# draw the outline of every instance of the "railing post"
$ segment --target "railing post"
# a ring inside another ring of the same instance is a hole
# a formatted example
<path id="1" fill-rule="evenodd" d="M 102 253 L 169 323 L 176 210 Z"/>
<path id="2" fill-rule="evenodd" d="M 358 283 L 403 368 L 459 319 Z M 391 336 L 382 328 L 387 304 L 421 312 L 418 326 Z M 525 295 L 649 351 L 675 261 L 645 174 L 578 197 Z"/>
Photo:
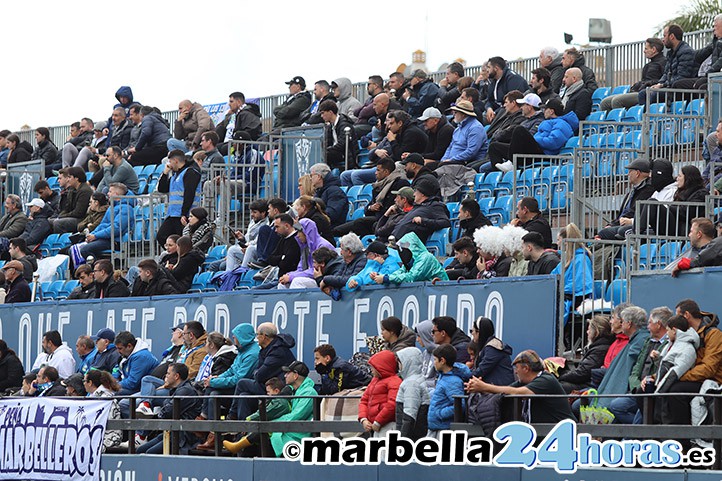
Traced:
<path id="1" fill-rule="evenodd" d="M 171 430 L 171 455 L 178 455 L 180 450 L 180 432 L 176 429 Z M 174 397 L 172 400 L 172 419 L 176 420 L 180 419 L 181 412 L 180 403 L 181 399 Z"/>
<path id="2" fill-rule="evenodd" d="M 614 77 L 615 71 L 614 67 L 615 63 L 615 59 L 616 53 L 615 46 L 607 45 L 609 46 L 604 47 L 605 57 L 605 86 L 609 87 L 613 87 L 616 85 Z"/>

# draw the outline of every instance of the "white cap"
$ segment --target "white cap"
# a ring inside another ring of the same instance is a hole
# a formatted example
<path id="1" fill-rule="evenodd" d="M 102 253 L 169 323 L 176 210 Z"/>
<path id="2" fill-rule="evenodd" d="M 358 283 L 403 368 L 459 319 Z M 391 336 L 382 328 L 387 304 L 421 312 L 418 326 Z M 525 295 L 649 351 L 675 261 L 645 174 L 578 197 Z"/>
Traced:
<path id="1" fill-rule="evenodd" d="M 436 108 L 432 107 L 428 107 L 430 108 L 425 109 L 421 117 L 418 118 L 419 121 L 423 121 L 427 120 L 431 118 L 441 118 L 442 116 L 441 112 Z"/>
<path id="2" fill-rule="evenodd" d="M 541 101 L 540 97 L 533 93 L 525 95 L 522 99 L 515 100 L 519 104 L 527 104 L 535 108 L 539 108 Z"/>
<path id="3" fill-rule="evenodd" d="M 30 207 L 34 206 L 37 207 L 42 208 L 45 206 L 45 202 L 41 199 L 40 198 L 36 198 L 25 204 L 26 207 Z"/>

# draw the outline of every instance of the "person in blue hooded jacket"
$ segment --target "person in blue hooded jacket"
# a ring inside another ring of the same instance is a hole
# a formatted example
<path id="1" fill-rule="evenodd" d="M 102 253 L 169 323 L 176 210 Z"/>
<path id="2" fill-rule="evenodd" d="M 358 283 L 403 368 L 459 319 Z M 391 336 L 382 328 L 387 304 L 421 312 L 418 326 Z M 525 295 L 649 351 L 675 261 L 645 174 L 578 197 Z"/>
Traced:
<path id="1" fill-rule="evenodd" d="M 401 264 L 401 260 L 396 250 L 389 251 L 386 245 L 379 241 L 372 241 L 364 251 L 367 261 L 363 269 L 357 274 L 350 277 L 346 284 L 345 290 L 354 291 L 359 287 L 365 285 L 375 284 L 371 276 L 372 271 L 381 275 L 389 275 L 398 270 Z"/>
<path id="2" fill-rule="evenodd" d="M 206 401 L 204 403 L 201 415 L 204 419 L 217 419 L 214 410 L 214 402 L 210 398 L 214 396 L 233 394 L 237 383 L 242 379 L 250 379 L 258 362 L 260 347 L 255 341 L 256 333 L 252 325 L 248 323 L 242 323 L 232 328 L 232 339 L 238 351 L 237 355 L 231 367 L 218 376 L 211 376 L 204 381 Z M 223 399 L 220 404 L 227 407 L 231 403 L 230 399 Z"/>
<path id="3" fill-rule="evenodd" d="M 559 231 L 557 238 L 557 243 L 561 248 L 562 244 L 563 259 L 551 273 L 553 275 L 559 275 L 564 272 L 565 322 L 572 317 L 575 309 L 589 296 L 593 293 L 594 284 L 591 254 L 582 242 L 575 241 L 582 238 L 582 234 L 576 224 L 570 223 Z M 564 242 L 564 239 L 574 240 L 574 242 Z"/>
<path id="4" fill-rule="evenodd" d="M 454 416 L 454 396 L 464 396 L 464 383 L 471 378 L 471 370 L 464 364 L 456 362 L 457 353 L 455 348 L 450 344 L 445 344 L 437 347 L 434 351 L 434 364 L 438 374 L 436 385 L 430 403 L 428 413 L 428 428 L 430 437 L 435 437 L 436 431 L 450 428 L 450 424 Z"/>
<path id="5" fill-rule="evenodd" d="M 71 256 L 75 266 L 82 264 L 89 255 L 99 257 L 105 250 L 111 249 L 112 240 L 120 241 L 134 223 L 134 210 L 129 199 L 120 199 L 115 202 L 114 208 L 107 210 L 101 222 L 91 233 L 87 235 L 84 243 L 73 245 L 70 250 Z M 112 183 L 109 188 L 109 198 L 116 198 L 127 194 L 128 188 L 122 183 Z"/>
<path id="6" fill-rule="evenodd" d="M 148 344 L 144 341 L 135 337 L 130 331 L 120 331 L 115 338 L 114 343 L 118 351 L 122 357 L 117 372 L 114 368 L 113 374 L 119 381 L 121 389 L 117 394 L 124 396 L 139 392 L 142 378 L 150 374 L 159 363 L 156 357 L 150 352 Z"/>
<path id="7" fill-rule="evenodd" d="M 113 110 L 119 107 L 125 111 L 126 118 L 128 118 L 130 106 L 135 103 L 131 87 L 127 86 L 122 86 L 115 92 L 115 97 L 118 102 L 113 106 Z M 109 130 L 105 143 L 106 147 L 111 145 L 110 141 L 111 141 L 112 134 L 115 124 L 111 115 L 107 121 L 108 130 Z"/>

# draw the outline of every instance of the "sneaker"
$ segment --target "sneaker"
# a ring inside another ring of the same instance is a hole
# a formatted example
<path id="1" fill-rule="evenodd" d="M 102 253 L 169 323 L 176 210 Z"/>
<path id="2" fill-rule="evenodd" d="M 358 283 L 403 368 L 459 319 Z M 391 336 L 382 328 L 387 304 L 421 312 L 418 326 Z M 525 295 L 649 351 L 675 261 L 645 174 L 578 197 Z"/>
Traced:
<path id="1" fill-rule="evenodd" d="M 154 416 L 154 412 L 149 402 L 145 401 L 141 403 L 140 404 L 136 410 L 136 414 L 142 417 L 152 417 Z"/>
<path id="2" fill-rule="evenodd" d="M 509 160 L 505 161 L 505 162 L 497 164 L 496 167 L 499 170 L 503 172 L 510 172 L 513 168 L 513 162 Z"/>
<path id="3" fill-rule="evenodd" d="M 250 268 L 260 270 L 268 266 L 268 263 L 264 261 L 260 260 L 252 262 L 251 261 L 248 265 Z"/>
<path id="4" fill-rule="evenodd" d="M 146 436 L 136 433 L 135 436 L 135 444 L 136 448 L 144 444 L 148 441 Z"/>

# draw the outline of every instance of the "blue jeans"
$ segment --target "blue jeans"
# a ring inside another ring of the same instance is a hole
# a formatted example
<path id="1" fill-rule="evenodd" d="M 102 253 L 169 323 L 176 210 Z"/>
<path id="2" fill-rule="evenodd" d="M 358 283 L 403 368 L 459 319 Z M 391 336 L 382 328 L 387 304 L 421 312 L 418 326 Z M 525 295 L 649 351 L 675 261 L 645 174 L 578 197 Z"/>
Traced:
<path id="1" fill-rule="evenodd" d="M 176 149 L 181 150 L 185 153 L 187 153 L 191 151 L 187 148 L 186 143 L 184 140 L 179 140 L 174 138 L 170 138 L 167 142 L 167 147 L 169 152 Z"/>
<path id="2" fill-rule="evenodd" d="M 635 419 L 636 415 L 639 411 L 639 409 L 635 399 L 631 397 L 619 397 L 612 400 L 608 409 L 616 416 L 614 422 L 618 424 L 635 424 Z M 641 422 L 641 413 L 640 415 L 640 424 Z"/>
<path id="3" fill-rule="evenodd" d="M 158 389 L 164 384 L 164 380 L 150 375 L 142 377 L 141 384 L 141 389 L 139 395 L 141 402 L 148 401 L 152 407 L 158 407 L 163 405 L 164 399 L 159 398 L 155 399 L 149 399 L 149 397 L 156 396 L 165 396 L 169 395 L 169 389 Z"/>
<path id="4" fill-rule="evenodd" d="M 136 452 L 139 454 L 163 454 L 163 434 L 160 434 L 146 443 L 137 448 Z M 134 443 L 134 440 L 129 441 Z"/>
<path id="5" fill-rule="evenodd" d="M 85 258 L 91 255 L 97 258 L 105 251 L 111 249 L 111 244 L 109 239 L 97 239 L 93 241 L 88 243 L 80 248 L 80 254 Z"/>
<path id="6" fill-rule="evenodd" d="M 246 398 L 240 399 L 236 398 L 233 401 L 229 410 L 229 414 L 235 415 L 237 420 L 244 420 L 250 415 L 258 410 L 258 399 Z M 235 396 L 246 395 L 266 395 L 265 387 L 252 379 L 241 379 L 237 384 L 234 393 Z"/>
<path id="7" fill-rule="evenodd" d="M 342 185 L 346 186 L 361 185 L 375 182 L 376 180 L 375 174 L 376 170 L 375 168 L 366 168 L 364 169 L 355 169 L 342 172 L 340 176 L 340 180 Z"/>

